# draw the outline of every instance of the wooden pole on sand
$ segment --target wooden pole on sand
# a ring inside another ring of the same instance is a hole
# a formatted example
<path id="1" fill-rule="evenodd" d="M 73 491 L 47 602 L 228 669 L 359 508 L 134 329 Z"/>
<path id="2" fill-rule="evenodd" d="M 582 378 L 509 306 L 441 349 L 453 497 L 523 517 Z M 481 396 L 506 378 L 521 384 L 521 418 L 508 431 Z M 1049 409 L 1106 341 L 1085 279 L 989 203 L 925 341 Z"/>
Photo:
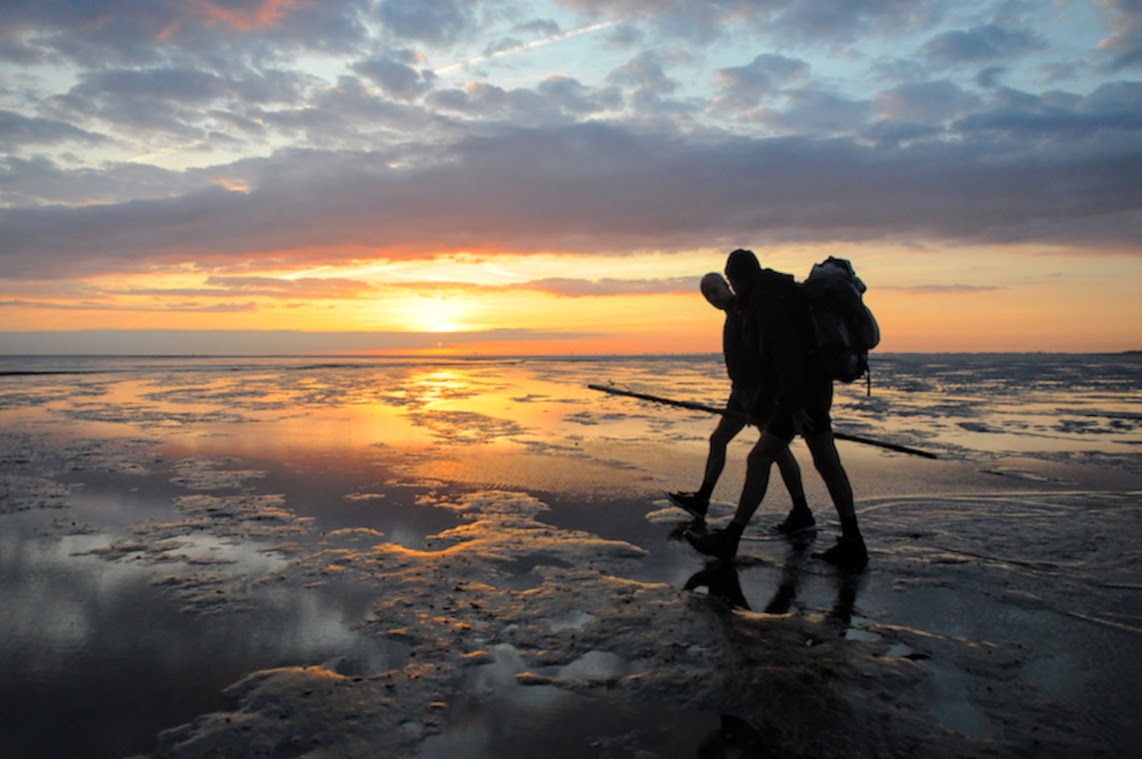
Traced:
<path id="1" fill-rule="evenodd" d="M 738 412 L 693 402 L 682 401 L 595 384 L 589 384 L 587 388 L 615 395 L 630 397 L 656 403 L 721 415 L 742 416 Z M 868 445 L 931 459 L 938 459 L 937 455 L 929 452 L 901 445 L 834 431 L 833 435 L 836 439 Z"/>

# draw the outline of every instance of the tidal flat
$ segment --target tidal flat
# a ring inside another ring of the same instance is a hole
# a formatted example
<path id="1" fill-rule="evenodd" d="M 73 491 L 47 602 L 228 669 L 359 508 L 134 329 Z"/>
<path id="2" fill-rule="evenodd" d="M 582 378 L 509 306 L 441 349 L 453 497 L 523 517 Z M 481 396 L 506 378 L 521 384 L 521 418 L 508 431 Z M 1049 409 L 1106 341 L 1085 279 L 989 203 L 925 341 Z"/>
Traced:
<path id="1" fill-rule="evenodd" d="M 767 529 L 789 508 L 788 497 L 775 481 L 731 569 L 711 567 L 680 538 L 688 519 L 663 493 L 698 486 L 713 416 L 591 391 L 591 382 L 720 406 L 729 388 L 719 356 L 468 360 L 325 358 L 2 358 L 0 371 L 0 754 L 7 756 L 299 757 L 952 756 L 1121 756 L 1138 746 L 1141 678 L 1142 359 L 1136 356 L 900 355 L 875 356 L 871 397 L 863 385 L 837 386 L 836 429 L 931 451 L 936 461 L 853 443 L 839 443 L 871 554 L 867 571 L 843 573 L 810 557 L 836 534 L 836 517 L 802 444 L 793 444 L 821 530 L 812 546 L 790 544 Z M 748 428 L 733 444 L 709 522 L 729 520 L 756 430 Z"/>

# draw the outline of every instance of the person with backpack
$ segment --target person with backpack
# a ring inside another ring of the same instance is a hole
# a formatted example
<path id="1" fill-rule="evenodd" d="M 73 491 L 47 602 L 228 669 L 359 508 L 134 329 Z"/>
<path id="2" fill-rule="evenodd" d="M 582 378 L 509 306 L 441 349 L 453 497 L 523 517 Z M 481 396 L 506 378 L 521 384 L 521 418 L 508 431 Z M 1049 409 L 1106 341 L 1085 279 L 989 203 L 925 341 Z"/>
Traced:
<path id="1" fill-rule="evenodd" d="M 712 272 L 703 277 L 699 288 L 709 303 L 725 313 L 723 332 L 723 355 L 731 385 L 731 393 L 726 405 L 726 412 L 709 438 L 709 451 L 700 488 L 694 492 L 668 492 L 668 496 L 673 503 L 686 511 L 697 521 L 705 521 L 711 496 L 725 464 L 728 445 L 746 426 L 768 417 L 767 407 L 773 396 L 759 385 L 760 368 L 748 358 L 750 354 L 743 329 L 743 317 L 738 308 L 734 294 L 721 274 Z M 773 529 L 791 536 L 806 534 L 816 529 L 815 520 L 805 498 L 800 468 L 787 445 L 774 459 L 794 506 L 788 518 Z"/>
<path id="2" fill-rule="evenodd" d="M 761 373 L 760 384 L 774 394 L 759 439 L 748 456 L 746 478 L 735 514 L 727 528 L 706 533 L 689 532 L 686 539 L 701 553 L 730 561 L 736 554 L 742 533 L 761 503 L 767 490 L 771 466 L 797 434 L 803 437 L 839 515 L 842 533 L 833 547 L 813 556 L 842 567 L 863 568 L 868 562 L 867 550 L 857 523 L 851 485 L 836 448 L 831 427 L 830 414 L 833 396 L 833 376 L 811 357 L 814 343 L 808 304 L 793 276 L 762 268 L 752 251 L 737 249 L 727 258 L 726 275 L 738 298 L 751 365 Z"/>

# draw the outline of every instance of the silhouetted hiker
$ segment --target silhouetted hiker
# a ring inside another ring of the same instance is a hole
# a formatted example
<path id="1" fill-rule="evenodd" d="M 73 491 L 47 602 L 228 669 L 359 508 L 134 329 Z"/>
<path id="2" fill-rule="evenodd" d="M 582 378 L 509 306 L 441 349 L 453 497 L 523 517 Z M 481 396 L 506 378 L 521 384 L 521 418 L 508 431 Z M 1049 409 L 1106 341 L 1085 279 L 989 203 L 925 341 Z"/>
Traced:
<path id="1" fill-rule="evenodd" d="M 723 352 L 728 376 L 731 382 L 731 394 L 725 405 L 729 413 L 723 415 L 709 439 L 709 451 L 700 488 L 694 492 L 668 492 L 670 500 L 688 512 L 697 520 L 705 520 L 710 499 L 725 464 L 728 444 L 749 424 L 764 421 L 770 413 L 766 406 L 772 403 L 773 394 L 760 386 L 761 372 L 757 362 L 750 360 L 751 352 L 745 338 L 742 315 L 737 307 L 735 296 L 723 276 L 713 271 L 704 276 L 700 284 L 701 291 L 711 305 L 725 312 L 723 332 Z M 806 501 L 799 466 L 787 445 L 774 459 L 794 505 L 793 513 L 802 519 L 783 522 L 775 528 L 788 534 L 805 533 L 815 529 L 815 523 Z"/>
<path id="2" fill-rule="evenodd" d="M 839 457 L 833 437 L 830 413 L 833 395 L 832 379 L 809 360 L 810 324 L 805 303 L 792 276 L 761 267 L 752 251 L 737 249 L 729 255 L 725 271 L 737 298 L 749 351 L 748 360 L 761 371 L 760 385 L 774 395 L 767 418 L 761 424 L 762 434 L 747 458 L 746 478 L 735 515 L 727 528 L 704 534 L 688 533 L 687 538 L 699 552 L 727 560 L 736 555 L 741 534 L 765 496 L 771 467 L 795 436 L 802 435 L 840 517 L 842 533 L 834 547 L 813 556 L 841 566 L 859 568 L 867 564 L 867 551 L 857 523 L 851 485 Z M 791 512 L 786 522 L 798 515 Z"/>

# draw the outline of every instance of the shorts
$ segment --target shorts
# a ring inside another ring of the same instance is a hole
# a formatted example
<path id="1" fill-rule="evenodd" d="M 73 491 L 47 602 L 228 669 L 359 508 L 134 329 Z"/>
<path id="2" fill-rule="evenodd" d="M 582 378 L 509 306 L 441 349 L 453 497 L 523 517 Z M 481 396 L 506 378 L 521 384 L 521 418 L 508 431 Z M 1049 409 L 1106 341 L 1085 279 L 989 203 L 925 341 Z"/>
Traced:
<path id="1" fill-rule="evenodd" d="M 774 401 L 772 394 L 762 393 L 752 398 L 748 392 L 735 387 L 726 403 L 727 410 L 746 417 L 749 423 L 760 427 L 762 422 L 771 416 L 773 411 Z"/>
<path id="2" fill-rule="evenodd" d="M 806 378 L 804 392 L 804 409 L 815 432 L 831 431 L 831 408 L 833 397 L 833 380 L 824 374 L 811 373 Z M 793 410 L 779 402 L 772 405 L 772 411 L 762 427 L 763 431 L 767 432 L 787 442 L 791 442 L 797 434 L 792 415 Z"/>

